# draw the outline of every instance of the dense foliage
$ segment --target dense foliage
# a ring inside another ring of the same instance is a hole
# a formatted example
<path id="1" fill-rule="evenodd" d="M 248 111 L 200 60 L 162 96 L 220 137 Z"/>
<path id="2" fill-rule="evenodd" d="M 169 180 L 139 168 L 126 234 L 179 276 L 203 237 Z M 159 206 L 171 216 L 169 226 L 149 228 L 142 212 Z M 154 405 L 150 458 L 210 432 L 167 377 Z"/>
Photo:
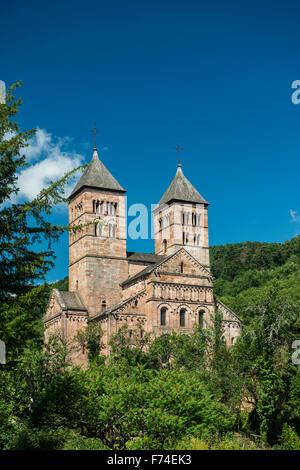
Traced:
<path id="1" fill-rule="evenodd" d="M 229 349 L 220 339 L 223 330 L 216 328 L 196 329 L 191 336 L 172 334 L 154 339 L 148 336 L 146 340 L 139 340 L 140 334 L 133 337 L 125 326 L 111 340 L 111 356 L 107 358 L 91 354 L 89 368 L 71 367 L 68 361 L 68 348 L 59 337 L 53 337 L 45 349 L 26 349 L 18 359 L 1 370 L 0 382 L 0 445 L 3 449 L 66 448 L 146 449 L 223 448 L 243 449 L 267 448 L 271 445 L 281 448 L 299 448 L 299 368 L 291 362 L 291 351 L 286 347 L 294 337 L 294 314 L 278 303 L 273 292 L 262 307 L 262 319 L 255 329 L 249 328 L 238 343 Z M 79 339 L 90 351 L 94 346 L 90 334 Z M 100 343 L 99 330 L 94 332 Z"/>
<path id="2" fill-rule="evenodd" d="M 48 293 L 47 286 L 34 287 L 40 282 L 45 279 L 45 275 L 54 264 L 54 253 L 51 247 L 67 227 L 59 226 L 49 222 L 48 217 L 53 206 L 67 200 L 64 194 L 65 185 L 78 168 L 66 174 L 58 181 L 52 182 L 31 201 L 27 200 L 19 201 L 16 197 L 19 191 L 18 182 L 19 172 L 28 165 L 24 153 L 29 140 L 34 134 L 36 130 L 21 131 L 15 119 L 22 101 L 15 98 L 14 93 L 21 82 L 15 84 L 8 90 L 5 103 L 0 105 L 0 328 L 1 340 L 6 342 L 8 353 L 20 351 L 24 348 L 27 340 L 39 342 L 41 337 L 37 321 L 40 312 L 46 301 Z"/>
<path id="3" fill-rule="evenodd" d="M 262 270 L 271 269 L 283 265 L 292 257 L 299 260 L 300 256 L 300 238 L 299 236 L 283 243 L 273 243 L 247 242 L 243 243 L 229 244 L 222 246 L 215 246 L 210 248 L 211 266 L 213 274 L 216 278 L 231 281 L 243 272 L 254 270 Z"/>
<path id="4" fill-rule="evenodd" d="M 227 347 L 222 341 L 222 324 L 218 311 L 214 327 L 197 328 L 192 335 L 169 334 L 157 338 L 140 331 L 131 335 L 125 326 L 111 340 L 109 357 L 100 356 L 102 333 L 100 326 L 91 323 L 86 330 L 78 333 L 76 340 L 79 347 L 88 349 L 89 365 L 86 369 L 72 366 L 69 361 L 70 346 L 58 337 L 53 336 L 47 345 L 43 345 L 42 315 L 46 307 L 51 288 L 68 289 L 68 278 L 53 284 L 36 284 L 52 266 L 53 254 L 50 250 L 38 252 L 33 249 L 37 240 L 54 241 L 64 228 L 52 226 L 44 218 L 54 204 L 61 201 L 58 191 L 67 179 L 53 184 L 33 201 L 22 204 L 8 204 L 11 197 L 17 190 L 17 172 L 26 163 L 21 151 L 33 131 L 22 134 L 12 120 L 20 102 L 15 102 L 10 89 L 6 105 L 0 105 L 0 179 L 1 183 L 0 202 L 0 338 L 5 340 L 8 348 L 8 363 L 0 366 L 0 449 L 270 449 L 300 449 L 300 380 L 299 355 L 293 347 L 294 341 L 299 339 L 300 288 L 300 236 L 282 244 L 244 243 L 211 248 L 211 259 L 217 296 L 241 316 L 245 325 L 241 336 L 233 346 Z"/>

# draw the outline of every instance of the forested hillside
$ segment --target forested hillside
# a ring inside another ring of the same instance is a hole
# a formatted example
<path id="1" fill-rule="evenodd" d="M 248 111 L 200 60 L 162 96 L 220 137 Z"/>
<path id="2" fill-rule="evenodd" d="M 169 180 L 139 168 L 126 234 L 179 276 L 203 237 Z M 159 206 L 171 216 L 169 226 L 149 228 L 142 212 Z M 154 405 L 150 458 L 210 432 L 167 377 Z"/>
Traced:
<path id="1" fill-rule="evenodd" d="M 212 247 L 210 251 L 212 272 L 214 276 L 215 295 L 231 308 L 247 323 L 253 315 L 259 314 L 259 309 L 255 314 L 255 308 L 267 294 L 271 288 L 275 288 L 279 297 L 300 304 L 300 235 L 284 243 L 268 243 L 250 242 Z"/>
<path id="2" fill-rule="evenodd" d="M 251 270 L 271 269 L 285 264 L 294 254 L 299 260 L 300 256 L 300 235 L 284 243 L 270 243 L 250 242 L 222 245 L 224 246 L 213 246 L 210 250 L 212 272 L 215 277 L 230 281 L 243 272 Z"/>

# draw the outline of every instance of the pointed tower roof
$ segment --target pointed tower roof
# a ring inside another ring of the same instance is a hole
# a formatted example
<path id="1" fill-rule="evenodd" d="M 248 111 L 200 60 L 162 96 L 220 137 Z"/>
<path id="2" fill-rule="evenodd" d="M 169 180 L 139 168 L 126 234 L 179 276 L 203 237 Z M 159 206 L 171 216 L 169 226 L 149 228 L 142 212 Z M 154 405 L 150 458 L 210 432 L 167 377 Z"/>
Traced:
<path id="1" fill-rule="evenodd" d="M 95 188 L 99 189 L 103 189 L 120 192 L 127 192 L 120 185 L 117 181 L 111 174 L 100 160 L 98 156 L 97 148 L 95 146 L 93 153 L 93 157 L 88 167 L 75 187 L 70 195 L 70 198 L 74 197 L 83 187 Z"/>
<path id="2" fill-rule="evenodd" d="M 182 166 L 179 162 L 177 166 L 177 171 L 175 177 L 171 183 L 167 190 L 159 202 L 159 206 L 165 204 L 173 200 L 181 201 L 191 203 L 200 203 L 209 204 L 200 194 L 193 186 L 184 175 L 182 171 Z"/>

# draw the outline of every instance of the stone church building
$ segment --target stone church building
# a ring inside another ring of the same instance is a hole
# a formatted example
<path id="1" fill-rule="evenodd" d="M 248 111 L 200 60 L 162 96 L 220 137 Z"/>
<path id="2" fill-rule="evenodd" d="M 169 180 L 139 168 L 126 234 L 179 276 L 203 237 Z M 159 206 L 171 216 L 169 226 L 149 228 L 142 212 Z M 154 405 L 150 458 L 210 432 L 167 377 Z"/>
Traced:
<path id="1" fill-rule="evenodd" d="M 84 329 L 89 322 L 100 322 L 104 333 L 102 340 L 104 346 L 103 353 L 109 353 L 109 342 L 112 335 L 123 325 L 127 325 L 130 333 L 140 324 L 145 331 L 158 335 L 174 331 L 187 334 L 193 331 L 194 325 L 200 324 L 204 328 L 212 322 L 217 308 L 223 313 L 224 339 L 228 345 L 233 344 L 242 327 L 241 319 L 214 296 L 212 275 L 210 271 L 207 210 L 209 205 L 183 174 L 181 164 L 177 165 L 177 174 L 153 211 L 155 242 L 155 253 L 128 252 L 126 248 L 126 230 L 125 191 L 98 158 L 97 148 L 94 148 L 93 159 L 70 195 L 69 208 L 69 224 L 83 227 L 78 231 L 69 233 L 69 292 L 53 289 L 44 319 L 46 341 L 52 333 L 58 333 L 66 340 L 72 342 L 78 331 Z M 84 364 L 87 359 L 85 352 L 78 350 L 72 354 L 74 363 Z"/>

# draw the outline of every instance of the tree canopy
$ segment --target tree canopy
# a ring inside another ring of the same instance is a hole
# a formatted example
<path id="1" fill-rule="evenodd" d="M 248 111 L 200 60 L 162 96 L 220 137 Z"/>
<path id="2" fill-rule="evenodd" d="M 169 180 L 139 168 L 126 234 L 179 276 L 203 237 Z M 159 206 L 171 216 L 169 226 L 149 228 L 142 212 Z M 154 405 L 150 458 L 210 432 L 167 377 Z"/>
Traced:
<path id="1" fill-rule="evenodd" d="M 27 166 L 24 150 L 35 133 L 35 129 L 25 131 L 21 131 L 15 119 L 22 101 L 20 98 L 16 99 L 14 93 L 21 84 L 19 81 L 8 89 L 5 103 L 0 104 L 0 336 L 6 342 L 9 355 L 25 346 L 27 340 L 40 337 L 36 330 L 40 328 L 37 324 L 47 300 L 47 287 L 36 285 L 45 279 L 46 274 L 54 265 L 54 252 L 51 248 L 53 244 L 68 226 L 59 226 L 49 222 L 49 215 L 55 205 L 67 201 L 64 191 L 65 186 L 69 179 L 79 168 L 73 170 L 62 176 L 60 180 L 50 183 L 48 187 L 43 189 L 33 200 L 18 201 L 16 197 L 19 191 L 18 182 L 19 171 Z M 40 249 L 42 242 L 46 242 L 47 249 Z"/>

